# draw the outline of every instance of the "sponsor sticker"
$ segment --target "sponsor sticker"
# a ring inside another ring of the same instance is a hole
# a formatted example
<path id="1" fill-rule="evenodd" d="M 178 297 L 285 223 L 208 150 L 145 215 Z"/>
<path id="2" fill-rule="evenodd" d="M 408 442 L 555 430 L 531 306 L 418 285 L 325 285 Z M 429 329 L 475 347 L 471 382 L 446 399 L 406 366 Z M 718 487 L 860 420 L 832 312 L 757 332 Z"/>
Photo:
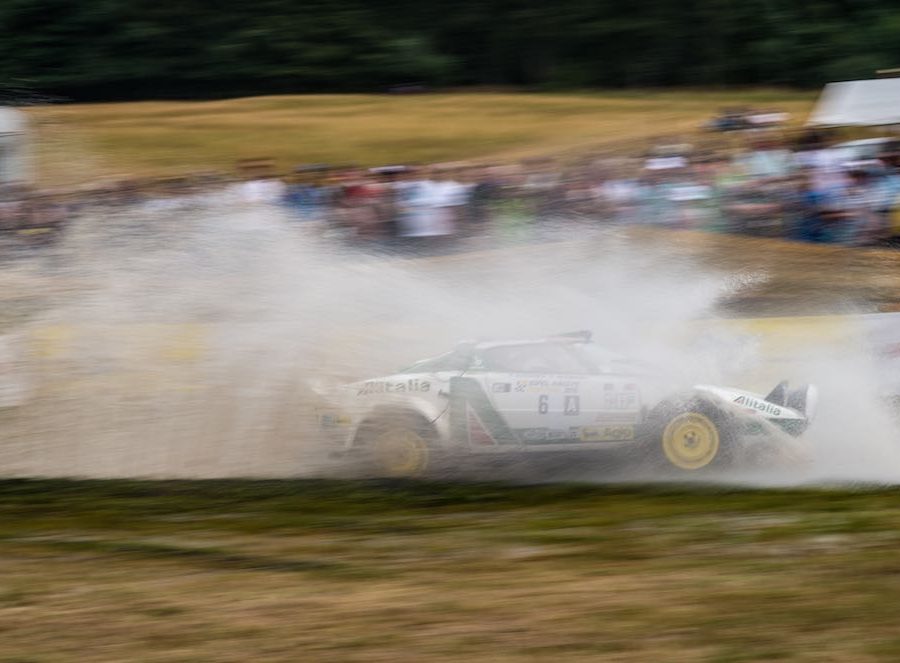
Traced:
<path id="1" fill-rule="evenodd" d="M 774 416 L 779 416 L 783 412 L 781 408 L 768 402 L 745 396 L 738 396 L 733 401 L 734 404 L 743 406 L 749 409 L 751 409 Z"/>
<path id="2" fill-rule="evenodd" d="M 517 431 L 523 441 L 527 443 L 532 442 L 545 442 L 554 441 L 577 440 L 577 432 L 573 430 L 540 428 L 530 428 L 528 429 L 521 429 Z"/>
<path id="3" fill-rule="evenodd" d="M 579 437 L 582 442 L 589 442 L 621 441 L 634 439 L 634 427 L 630 425 L 611 425 L 609 426 L 594 426 L 582 427 L 579 432 Z"/>
<path id="4" fill-rule="evenodd" d="M 320 424 L 322 427 L 329 428 L 333 427 L 346 426 L 351 424 L 352 420 L 350 416 L 341 414 L 323 414 L 320 418 Z"/>
<path id="5" fill-rule="evenodd" d="M 359 387 L 357 392 L 357 396 L 364 396 L 374 394 L 389 394 L 415 392 L 425 393 L 430 391 L 431 386 L 429 381 L 416 378 L 412 378 L 404 381 L 370 381 L 362 383 Z"/>
<path id="6" fill-rule="evenodd" d="M 637 409 L 638 405 L 638 391 L 605 391 L 603 394 L 603 409 L 608 411 L 611 410 L 630 410 Z"/>
<path id="7" fill-rule="evenodd" d="M 533 378 L 529 379 L 522 379 L 516 380 L 515 384 L 514 391 L 518 393 L 531 392 L 560 392 L 566 394 L 574 394 L 579 392 L 581 381 L 576 379 L 546 378 Z"/>

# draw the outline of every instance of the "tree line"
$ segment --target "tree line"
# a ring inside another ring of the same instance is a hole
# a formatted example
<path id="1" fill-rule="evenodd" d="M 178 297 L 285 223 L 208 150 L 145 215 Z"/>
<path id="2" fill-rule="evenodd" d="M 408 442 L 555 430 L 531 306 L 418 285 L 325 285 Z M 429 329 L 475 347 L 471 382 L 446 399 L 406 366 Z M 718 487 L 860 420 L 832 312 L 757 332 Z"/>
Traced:
<path id="1" fill-rule="evenodd" d="M 0 86 L 75 99 L 188 98 L 313 91 L 373 91 L 410 83 L 432 86 L 525 86 L 541 89 L 561 88 L 750 85 L 817 86 L 826 81 L 872 76 L 875 69 L 900 66 L 900 0 L 553 0 L 457 0 L 451 4 L 427 0 L 188 0 L 4 0 L 0 5 Z"/>

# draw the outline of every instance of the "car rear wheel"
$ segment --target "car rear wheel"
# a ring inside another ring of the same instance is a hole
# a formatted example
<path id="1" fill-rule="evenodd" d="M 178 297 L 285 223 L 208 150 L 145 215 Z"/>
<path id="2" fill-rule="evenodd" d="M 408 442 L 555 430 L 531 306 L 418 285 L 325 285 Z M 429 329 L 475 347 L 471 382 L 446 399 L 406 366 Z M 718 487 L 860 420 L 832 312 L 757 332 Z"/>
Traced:
<path id="1" fill-rule="evenodd" d="M 428 466 L 430 453 L 427 443 L 416 431 L 408 428 L 391 428 L 376 437 L 372 446 L 372 452 L 374 465 L 379 474 L 390 477 L 416 477 L 424 473 Z"/>
<path id="2" fill-rule="evenodd" d="M 383 417 L 364 426 L 357 444 L 362 447 L 368 460 L 367 474 L 387 478 L 412 478 L 424 476 L 434 464 L 434 451 L 431 443 L 433 436 L 431 428 L 425 421 L 414 415 L 398 414 Z"/>

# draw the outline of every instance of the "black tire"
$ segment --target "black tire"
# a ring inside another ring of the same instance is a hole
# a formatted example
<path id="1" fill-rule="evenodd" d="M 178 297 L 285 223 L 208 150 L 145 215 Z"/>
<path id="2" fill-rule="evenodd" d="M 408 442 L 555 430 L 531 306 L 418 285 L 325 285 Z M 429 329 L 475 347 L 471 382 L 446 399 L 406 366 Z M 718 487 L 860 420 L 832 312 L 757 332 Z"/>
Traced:
<path id="1" fill-rule="evenodd" d="M 649 415 L 641 440 L 645 464 L 653 469 L 673 471 L 680 474 L 691 474 L 726 468 L 732 464 L 736 455 L 737 435 L 729 416 L 709 402 L 699 398 L 691 398 L 685 401 L 668 401 L 657 406 Z"/>

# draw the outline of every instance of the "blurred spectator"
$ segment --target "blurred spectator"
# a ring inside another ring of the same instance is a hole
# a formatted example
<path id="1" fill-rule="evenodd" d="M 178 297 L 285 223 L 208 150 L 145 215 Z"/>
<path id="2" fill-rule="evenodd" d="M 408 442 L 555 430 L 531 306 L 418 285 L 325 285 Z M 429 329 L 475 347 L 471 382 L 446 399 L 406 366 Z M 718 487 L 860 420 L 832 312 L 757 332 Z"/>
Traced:
<path id="1" fill-rule="evenodd" d="M 754 180 L 770 180 L 784 178 L 791 174 L 793 163 L 793 156 L 791 152 L 782 146 L 774 134 L 767 133 L 755 136 L 751 140 L 751 149 L 741 154 L 736 157 L 736 165 L 743 173 L 747 177 Z"/>
<path id="2" fill-rule="evenodd" d="M 331 195 L 332 217 L 337 224 L 347 230 L 350 235 L 362 239 L 380 239 L 384 237 L 385 230 L 378 212 L 386 194 L 385 188 L 376 181 L 364 170 L 357 167 L 345 167 L 336 173 L 335 184 Z"/>
<path id="3" fill-rule="evenodd" d="M 467 224 L 474 229 L 483 229 L 489 221 L 492 207 L 501 196 L 501 185 L 492 169 L 488 167 L 470 169 L 468 183 L 471 187 L 467 203 L 466 214 Z"/>
<path id="4" fill-rule="evenodd" d="M 844 201 L 844 207 L 847 218 L 836 240 L 849 245 L 860 245 L 873 244 L 886 236 L 886 220 L 883 216 L 883 192 L 878 181 L 881 176 L 872 163 L 850 163 L 849 177 L 850 181 Z"/>
<path id="5" fill-rule="evenodd" d="M 25 213 L 27 196 L 27 189 L 19 185 L 5 185 L 0 188 L 0 232 L 13 232 L 17 229 L 21 222 Z"/>
<path id="6" fill-rule="evenodd" d="M 830 223 L 829 218 L 833 205 L 827 192 L 816 186 L 816 181 L 812 175 L 812 169 L 808 168 L 801 171 L 796 178 L 796 189 L 794 193 L 792 202 L 793 222 L 789 231 L 789 238 L 812 242 L 824 242 L 829 241 Z"/>
<path id="7" fill-rule="evenodd" d="M 266 158 L 246 159 L 237 162 L 237 170 L 240 181 L 233 185 L 229 192 L 237 202 L 248 203 L 280 203 L 286 194 L 286 185 L 277 175 L 273 160 Z"/>
<path id="8" fill-rule="evenodd" d="M 323 221 L 329 202 L 329 190 L 326 183 L 330 170 L 329 166 L 322 164 L 310 164 L 295 168 L 285 187 L 284 197 L 283 201 L 286 207 L 292 211 L 297 219 L 305 221 Z"/>
<path id="9" fill-rule="evenodd" d="M 419 168 L 410 168 L 402 182 L 397 183 L 395 190 L 397 200 L 399 236 L 405 238 L 445 237 L 453 234 L 456 228 L 453 209 L 456 204 L 455 189 L 452 182 L 444 179 L 440 169 L 434 168 L 429 172 Z"/>
<path id="10" fill-rule="evenodd" d="M 186 210 L 200 205 L 245 204 L 282 207 L 293 219 L 314 223 L 317 231 L 365 247 L 395 247 L 427 252 L 470 246 L 475 236 L 498 242 L 575 237 L 579 227 L 594 224 L 646 224 L 671 228 L 739 233 L 859 246 L 900 242 L 900 142 L 882 137 L 837 145 L 822 131 L 802 132 L 789 147 L 784 135 L 769 128 L 786 118 L 759 118 L 775 112 L 731 109 L 723 117 L 742 120 L 742 131 L 725 140 L 698 136 L 699 147 L 673 140 L 649 150 L 643 155 L 590 156 L 572 160 L 542 158 L 501 164 L 392 165 L 366 169 L 354 166 L 303 165 L 282 177 L 271 158 L 239 160 L 235 181 L 214 172 L 153 179 L 122 179 L 75 191 L 51 192 L 8 186 L 0 190 L 0 236 L 5 247 L 14 241 L 39 242 L 57 236 L 67 219 L 85 209 L 109 209 L 151 215 Z M 849 144 L 863 144 L 879 151 L 862 160 L 846 161 Z"/>

